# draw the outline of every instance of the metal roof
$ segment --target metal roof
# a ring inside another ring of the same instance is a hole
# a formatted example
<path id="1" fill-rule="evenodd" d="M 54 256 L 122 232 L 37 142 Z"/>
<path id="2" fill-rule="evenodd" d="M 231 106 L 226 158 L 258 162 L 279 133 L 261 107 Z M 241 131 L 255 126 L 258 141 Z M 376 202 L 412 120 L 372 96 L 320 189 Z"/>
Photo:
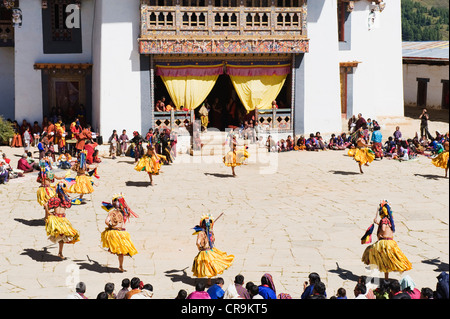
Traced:
<path id="1" fill-rule="evenodd" d="M 402 42 L 402 54 L 404 59 L 419 60 L 444 60 L 449 61 L 449 41 L 423 41 L 419 42 Z"/>

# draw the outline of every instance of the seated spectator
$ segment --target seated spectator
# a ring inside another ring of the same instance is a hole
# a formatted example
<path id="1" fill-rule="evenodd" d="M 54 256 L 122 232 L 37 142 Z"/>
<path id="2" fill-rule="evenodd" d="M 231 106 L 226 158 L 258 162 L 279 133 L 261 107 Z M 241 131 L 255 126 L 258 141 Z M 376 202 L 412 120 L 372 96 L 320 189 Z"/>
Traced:
<path id="1" fill-rule="evenodd" d="M 296 146 L 295 145 L 294 150 L 305 150 L 306 148 L 306 141 L 303 135 L 302 135 L 297 139 Z"/>
<path id="2" fill-rule="evenodd" d="M 261 284 L 259 287 L 259 294 L 265 299 L 277 299 L 276 296 L 276 292 L 272 277 L 270 274 L 267 273 L 262 276 L 261 280 Z"/>
<path id="3" fill-rule="evenodd" d="M 394 133 L 393 134 L 394 140 L 395 142 L 399 141 L 402 137 L 402 132 L 401 134 L 400 127 L 398 126 L 396 126 L 396 129 Z"/>
<path id="4" fill-rule="evenodd" d="M 195 287 L 195 291 L 189 294 L 186 299 L 211 299 L 211 297 L 209 295 L 205 290 L 206 286 L 204 282 L 198 282 Z"/>
<path id="5" fill-rule="evenodd" d="M 330 138 L 328 144 L 328 148 L 332 150 L 336 150 L 338 149 L 337 144 L 338 139 L 337 138 L 335 134 L 333 133 Z"/>
<path id="6" fill-rule="evenodd" d="M 306 299 L 313 294 L 314 285 L 315 285 L 321 281 L 319 274 L 315 273 L 317 272 L 313 272 L 309 274 L 308 278 L 309 282 L 304 281 L 303 288 L 304 290 L 301 296 L 301 299 Z"/>
<path id="7" fill-rule="evenodd" d="M 8 182 L 9 180 L 9 170 L 7 169 L 7 165 L 4 161 L 0 160 L 0 184 L 3 184 Z"/>
<path id="8" fill-rule="evenodd" d="M 109 282 L 105 284 L 104 291 L 107 295 L 107 299 L 116 299 L 117 297 L 114 292 L 115 285 L 114 284 L 114 283 Z"/>
<path id="9" fill-rule="evenodd" d="M 389 281 L 386 280 L 382 278 L 377 288 L 375 289 L 373 293 L 374 293 L 376 299 L 389 299 Z"/>
<path id="10" fill-rule="evenodd" d="M 324 142 L 322 137 L 320 133 L 321 132 L 316 132 L 315 138 L 316 140 L 317 146 L 318 146 L 320 150 L 327 150 L 327 146 L 325 142 Z"/>
<path id="11" fill-rule="evenodd" d="M 315 135 L 312 133 L 311 133 L 309 138 L 307 139 L 305 143 L 306 149 L 308 151 L 319 151 L 319 147 L 316 140 Z"/>
<path id="12" fill-rule="evenodd" d="M 442 273 L 437 276 L 438 281 L 436 285 L 436 289 L 434 299 L 449 299 L 449 274 L 445 272 L 440 272 Z"/>
<path id="13" fill-rule="evenodd" d="M 408 274 L 401 279 L 400 284 L 402 291 L 402 292 L 406 293 L 410 295 L 411 299 L 420 299 L 420 292 L 416 287 L 415 289 L 415 284 L 411 277 Z"/>
<path id="14" fill-rule="evenodd" d="M 278 153 L 279 152 L 283 152 L 287 151 L 286 142 L 284 139 L 281 139 L 277 144 Z"/>
<path id="15" fill-rule="evenodd" d="M 341 135 L 342 140 L 344 144 L 342 145 L 344 145 L 344 149 L 350 148 L 352 144 L 351 140 L 351 136 L 346 137 L 348 136 L 347 135 L 344 131 Z"/>
<path id="16" fill-rule="evenodd" d="M 244 276 L 240 275 L 235 276 L 235 278 L 234 283 L 230 284 L 226 290 L 224 295 L 224 299 L 235 299 L 236 295 L 236 291 L 240 298 L 245 299 L 250 299 L 250 296 L 246 288 L 243 287 L 244 281 Z"/>
<path id="17" fill-rule="evenodd" d="M 312 295 L 307 298 L 308 299 L 326 299 L 326 287 L 324 283 L 322 282 L 317 282 L 319 283 L 315 284 L 313 290 Z"/>
<path id="18" fill-rule="evenodd" d="M 124 299 L 129 299 L 135 294 L 139 293 L 141 290 L 141 280 L 137 277 L 133 277 L 130 282 L 130 286 L 131 290 L 126 293 Z"/>
<path id="19" fill-rule="evenodd" d="M 175 299 L 186 299 L 187 297 L 187 292 L 183 289 L 179 290 L 179 291 Z"/>
<path id="20" fill-rule="evenodd" d="M 294 142 L 291 136 L 289 135 L 286 140 L 286 145 L 287 151 L 290 151 L 294 149 Z"/>
<path id="21" fill-rule="evenodd" d="M 396 151 L 396 144 L 394 141 L 392 136 L 389 136 L 387 141 L 384 144 L 383 150 L 385 158 L 386 157 L 393 157 L 393 155 Z"/>
<path id="22" fill-rule="evenodd" d="M 365 277 L 364 275 L 358 278 L 358 283 L 363 284 L 365 287 L 366 285 L 366 290 L 365 297 L 368 299 L 376 299 L 375 295 L 374 294 L 372 289 L 367 287 L 367 283 L 369 283 L 369 282 L 366 275 Z"/>
<path id="23" fill-rule="evenodd" d="M 366 295 L 366 287 L 365 285 L 361 283 L 357 283 L 354 289 L 355 300 L 356 299 L 367 299 Z"/>
<path id="24" fill-rule="evenodd" d="M 249 289 L 249 294 L 250 292 L 251 299 L 264 299 L 259 293 L 259 287 L 257 285 L 253 284 Z"/>
<path id="25" fill-rule="evenodd" d="M 398 280 L 394 279 L 393 278 L 390 282 L 389 287 L 390 291 L 389 294 L 389 299 L 391 299 L 395 296 L 402 293 L 400 284 Z"/>
<path id="26" fill-rule="evenodd" d="M 130 299 L 151 299 L 153 296 L 153 286 L 150 284 L 146 284 L 142 287 L 141 291 L 131 296 Z"/>
<path id="27" fill-rule="evenodd" d="M 128 291 L 129 291 L 130 285 L 130 280 L 128 278 L 124 278 L 121 283 L 122 288 L 121 289 L 117 294 L 116 300 L 117 299 L 125 299 L 125 296 Z"/>
<path id="28" fill-rule="evenodd" d="M 25 173 L 33 172 L 34 169 L 33 166 L 28 163 L 27 158 L 28 156 L 25 152 L 19 160 L 18 163 L 17 168 Z"/>
<path id="29" fill-rule="evenodd" d="M 276 143 L 271 136 L 270 134 L 267 138 L 266 143 L 266 147 L 268 148 L 268 152 L 277 152 L 277 145 Z"/>
<path id="30" fill-rule="evenodd" d="M 11 160 L 8 158 L 7 158 L 5 153 L 2 153 L 2 159 L 5 163 L 9 165 Z"/>
<path id="31" fill-rule="evenodd" d="M 207 292 L 210 295 L 211 299 L 222 299 L 224 295 L 225 291 L 223 289 L 224 282 L 223 278 L 220 277 L 215 279 L 215 284 L 208 289 Z"/>
<path id="32" fill-rule="evenodd" d="M 347 299 L 346 292 L 347 291 L 343 288 L 339 288 L 336 295 L 336 299 Z"/>
<path id="33" fill-rule="evenodd" d="M 420 299 L 432 299 L 434 298 L 434 294 L 433 290 L 427 287 L 425 287 L 421 289 Z"/>
<path id="34" fill-rule="evenodd" d="M 437 142 L 438 141 L 434 140 L 428 145 L 431 147 L 431 156 L 435 156 L 438 155 L 444 151 L 444 148 L 442 144 Z"/>

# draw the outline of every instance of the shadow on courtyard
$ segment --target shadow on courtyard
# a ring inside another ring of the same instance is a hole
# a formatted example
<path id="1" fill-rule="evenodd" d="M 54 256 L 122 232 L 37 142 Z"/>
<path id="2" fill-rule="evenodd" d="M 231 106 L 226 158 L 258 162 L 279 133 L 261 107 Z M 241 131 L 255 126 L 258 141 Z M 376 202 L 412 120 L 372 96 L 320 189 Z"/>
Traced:
<path id="1" fill-rule="evenodd" d="M 173 269 L 164 272 L 165 276 L 170 278 L 172 282 L 181 282 L 188 285 L 193 286 L 195 286 L 198 281 L 200 280 L 204 280 L 206 285 L 207 279 L 202 279 L 189 277 L 187 274 L 186 270 L 188 267 L 185 268 L 180 270 Z"/>
<path id="2" fill-rule="evenodd" d="M 205 176 L 212 176 L 220 178 L 233 178 L 232 174 L 228 174 L 216 173 L 204 173 Z"/>
<path id="3" fill-rule="evenodd" d="M 437 268 L 433 271 L 438 272 L 443 272 L 441 271 L 448 272 L 449 270 L 449 264 L 441 261 L 440 260 L 439 258 L 432 258 L 434 259 L 430 259 L 422 260 L 422 263 L 436 266 Z"/>
<path id="4" fill-rule="evenodd" d="M 336 274 L 343 280 L 347 280 L 357 282 L 359 277 L 359 276 L 354 274 L 353 272 L 346 269 L 341 268 L 336 261 L 336 266 L 337 266 L 335 270 L 328 270 L 328 272 Z"/>
<path id="5" fill-rule="evenodd" d="M 80 267 L 80 271 L 82 269 L 94 272 L 101 273 L 122 273 L 117 267 L 113 267 L 105 266 L 102 265 L 96 261 L 92 260 L 87 256 L 88 261 L 87 262 L 82 260 L 74 260 L 74 262 Z M 126 267 L 124 267 L 125 269 L 126 271 Z"/>
<path id="6" fill-rule="evenodd" d="M 128 161 L 124 160 L 119 160 L 121 161 L 117 161 L 117 163 L 124 163 L 131 164 L 135 164 L 137 163 L 133 160 Z"/>
<path id="7" fill-rule="evenodd" d="M 16 218 L 14 220 L 23 224 L 27 226 L 35 227 L 36 226 L 45 226 L 45 221 L 43 218 L 39 219 L 25 220 L 26 219 Z"/>
<path id="8" fill-rule="evenodd" d="M 443 175 L 427 174 L 421 174 L 415 173 L 414 176 L 418 176 L 429 179 L 436 180 L 441 179 L 445 179 L 447 178 Z"/>
<path id="9" fill-rule="evenodd" d="M 360 173 L 359 172 L 347 171 L 341 171 L 332 170 L 328 171 L 330 172 L 337 175 L 360 175 Z"/>
<path id="10" fill-rule="evenodd" d="M 150 181 L 127 181 L 125 182 L 126 186 L 142 187 L 146 187 L 151 186 Z"/>
<path id="11" fill-rule="evenodd" d="M 61 262 L 62 260 L 61 258 L 56 255 L 52 254 L 48 251 L 48 247 L 44 247 L 43 250 L 38 250 L 30 248 L 28 249 L 24 249 L 24 252 L 20 254 L 22 255 L 26 255 L 38 262 Z"/>

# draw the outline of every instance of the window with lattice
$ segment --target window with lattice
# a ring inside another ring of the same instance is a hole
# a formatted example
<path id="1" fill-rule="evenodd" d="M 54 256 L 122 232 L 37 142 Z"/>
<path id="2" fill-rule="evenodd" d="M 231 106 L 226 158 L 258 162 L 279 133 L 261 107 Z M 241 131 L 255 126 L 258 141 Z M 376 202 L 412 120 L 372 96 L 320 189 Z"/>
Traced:
<path id="1" fill-rule="evenodd" d="M 51 11 L 51 16 L 52 22 L 51 20 L 52 30 L 52 41 L 72 41 L 72 29 L 67 27 L 66 20 L 69 13 L 66 12 L 67 6 L 71 4 L 75 4 L 74 1 L 68 0 L 51 0 L 48 7 Z"/>

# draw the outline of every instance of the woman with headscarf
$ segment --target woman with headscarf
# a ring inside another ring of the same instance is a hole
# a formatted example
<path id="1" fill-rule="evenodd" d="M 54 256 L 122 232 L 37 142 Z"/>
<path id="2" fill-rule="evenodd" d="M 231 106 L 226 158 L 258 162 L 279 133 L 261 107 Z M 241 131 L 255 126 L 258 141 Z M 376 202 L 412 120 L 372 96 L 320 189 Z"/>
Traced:
<path id="1" fill-rule="evenodd" d="M 367 265 L 372 265 L 378 268 L 380 272 L 385 272 L 385 279 L 389 279 L 389 272 L 404 272 L 412 269 L 411 263 L 397 245 L 393 238 L 395 230 L 395 226 L 393 217 L 393 213 L 387 201 L 382 201 L 379 206 L 378 213 L 380 217 L 379 223 L 376 216 L 373 222 L 378 225 L 377 235 L 378 241 L 366 248 L 362 256 L 362 261 Z"/>
<path id="2" fill-rule="evenodd" d="M 265 299 L 277 299 L 276 294 L 275 286 L 271 275 L 267 273 L 266 273 L 262 276 L 261 280 L 261 284 L 259 287 L 259 295 L 260 295 Z"/>
<path id="3" fill-rule="evenodd" d="M 64 182 L 59 182 L 56 187 L 55 195 L 48 200 L 48 212 L 45 219 L 45 230 L 50 241 L 59 244 L 58 258 L 65 259 L 62 252 L 64 244 L 73 244 L 79 241 L 79 232 L 75 229 L 74 229 L 69 221 L 66 217 L 65 210 L 71 207 L 71 201 L 66 192 L 66 186 Z"/>
<path id="4" fill-rule="evenodd" d="M 224 252 L 221 251 L 214 246 L 215 242 L 215 238 L 213 230 L 214 223 L 214 219 L 210 214 L 202 216 L 198 225 L 194 227 L 195 231 L 193 235 L 197 235 L 196 245 L 199 251 L 193 262 L 192 269 L 193 275 L 198 278 L 207 277 L 208 279 L 208 285 L 211 285 L 211 278 L 223 273 L 223 271 L 231 266 L 234 259 L 234 255 L 228 255 Z"/>
<path id="5" fill-rule="evenodd" d="M 403 293 L 407 293 L 411 298 L 412 299 L 420 299 L 421 293 L 421 291 L 417 289 L 415 284 L 411 277 L 408 274 L 401 279 L 400 284 L 401 288 Z"/>

